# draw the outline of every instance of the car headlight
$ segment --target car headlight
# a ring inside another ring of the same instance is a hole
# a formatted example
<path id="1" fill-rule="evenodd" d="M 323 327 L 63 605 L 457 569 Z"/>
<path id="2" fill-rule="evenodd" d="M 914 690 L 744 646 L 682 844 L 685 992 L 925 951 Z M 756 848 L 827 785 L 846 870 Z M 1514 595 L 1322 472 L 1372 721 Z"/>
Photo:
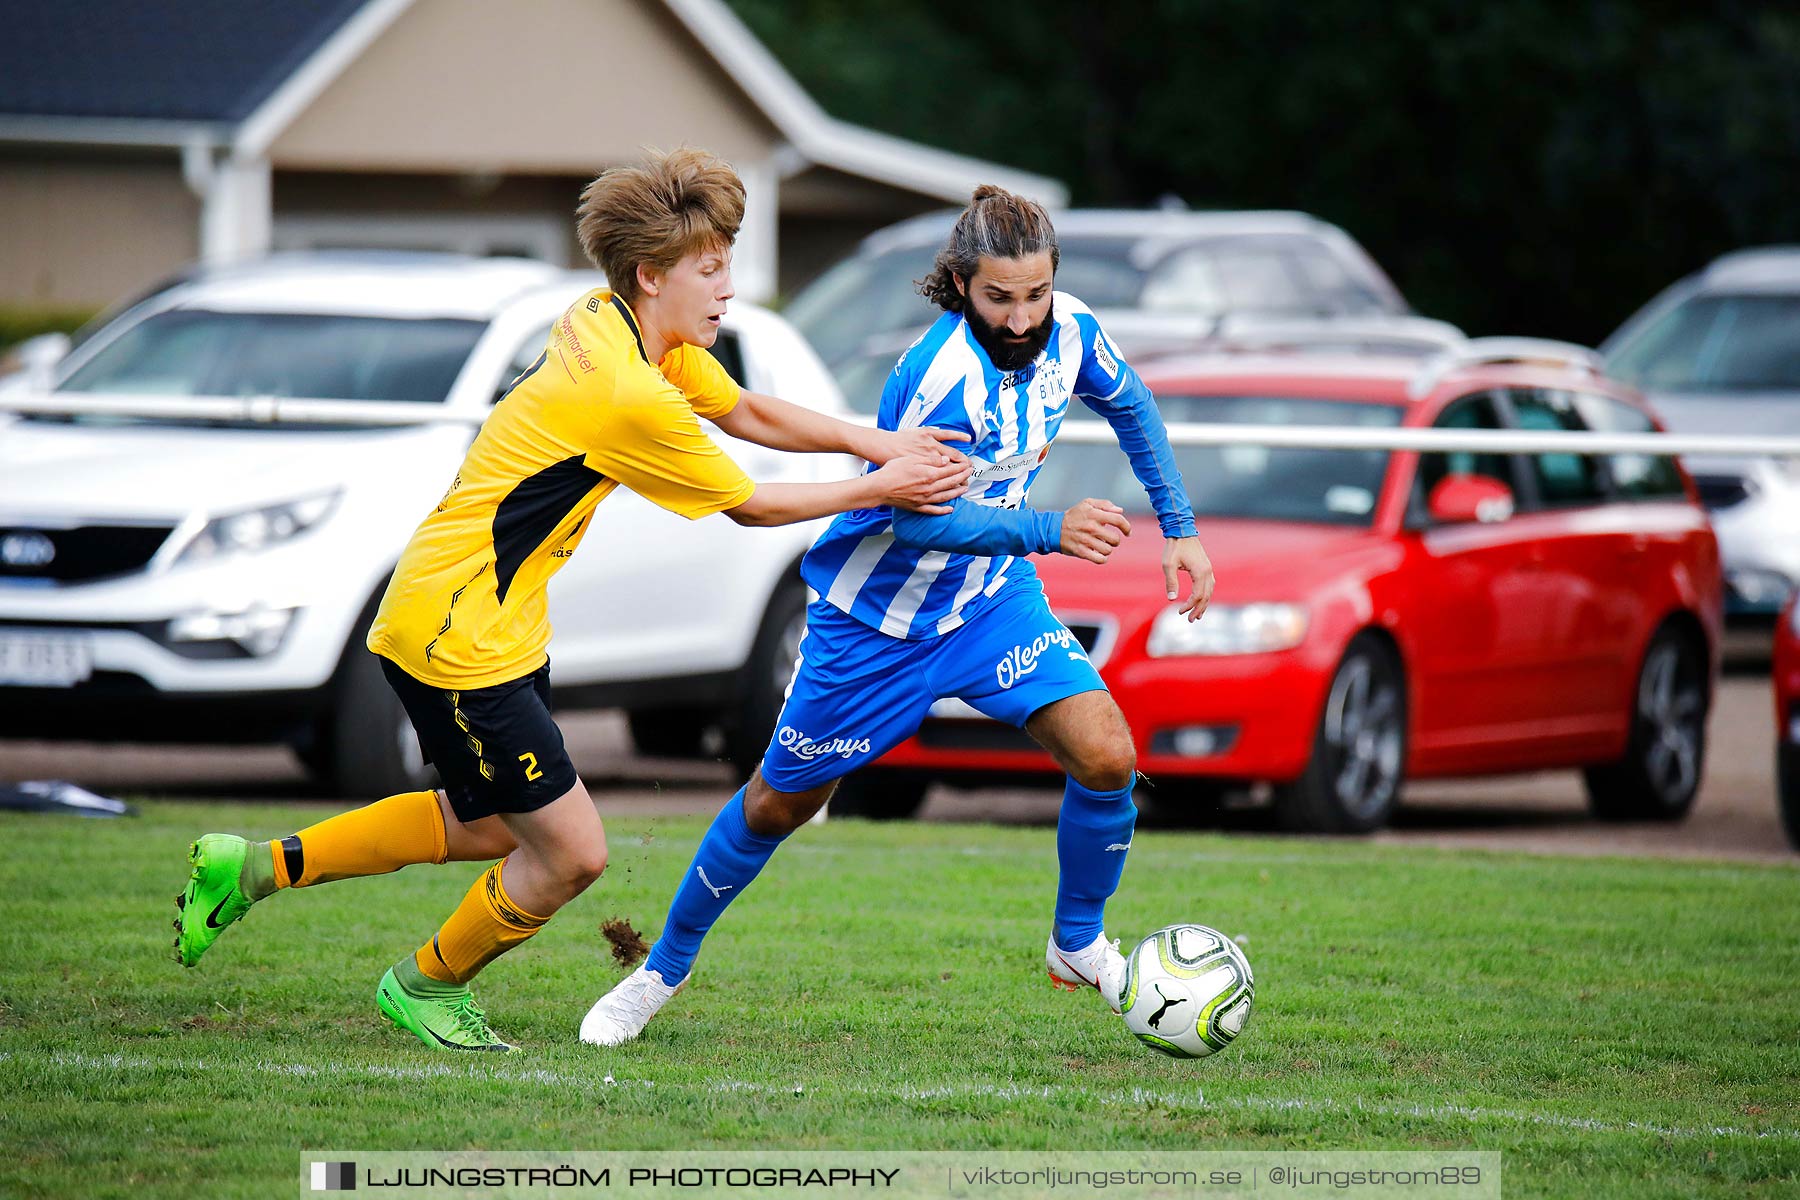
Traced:
<path id="1" fill-rule="evenodd" d="M 1726 583 L 1744 603 L 1769 610 L 1778 609 L 1794 591 L 1794 583 L 1786 575 L 1770 570 L 1748 568 L 1726 572 Z"/>
<path id="2" fill-rule="evenodd" d="M 1164 610 L 1155 620 L 1148 639 L 1147 652 L 1152 658 L 1185 655 L 1227 655 L 1271 652 L 1292 648 L 1303 640 L 1309 623 L 1306 609 L 1300 605 L 1277 603 L 1254 603 L 1245 605 L 1209 607 L 1199 621 L 1191 622 L 1175 607 Z"/>
<path id="3" fill-rule="evenodd" d="M 269 506 L 213 517 L 197 532 L 176 558 L 177 563 L 202 562 L 225 556 L 262 550 L 290 539 L 323 520 L 335 505 L 341 493 L 334 491 Z"/>
<path id="4" fill-rule="evenodd" d="M 272 609 L 256 606 L 246 610 L 225 612 L 205 610 L 183 614 L 170 622 L 167 638 L 175 652 L 186 657 L 214 657 L 202 649 L 197 653 L 190 652 L 188 647 L 198 648 L 234 644 L 250 657 L 264 657 L 280 649 L 298 609 Z"/>

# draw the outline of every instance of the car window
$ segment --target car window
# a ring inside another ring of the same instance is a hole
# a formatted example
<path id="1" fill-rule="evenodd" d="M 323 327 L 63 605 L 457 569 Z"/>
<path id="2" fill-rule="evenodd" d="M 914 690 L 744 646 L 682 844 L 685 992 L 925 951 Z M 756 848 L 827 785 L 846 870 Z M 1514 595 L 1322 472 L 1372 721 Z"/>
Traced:
<path id="1" fill-rule="evenodd" d="M 520 342 L 501 377 L 491 403 L 498 403 L 512 387 L 519 377 L 533 366 L 548 344 L 553 323 L 542 327 Z M 710 352 L 725 370 L 742 386 L 749 386 L 744 374 L 744 365 L 741 345 L 735 331 L 722 330 Z"/>
<path id="2" fill-rule="evenodd" d="M 1175 447 L 1175 454 L 1197 517 L 1237 517 L 1369 527 L 1390 456 L 1385 450 L 1325 450 L 1244 445 Z M 1158 407 L 1167 421 L 1224 424 L 1396 427 L 1403 411 L 1397 406 L 1322 399 L 1273 396 L 1196 396 L 1173 393 L 1158 396 Z M 1087 496 L 1110 498 L 1131 512 L 1148 512 L 1147 497 L 1118 446 L 1102 444 L 1065 444 L 1054 447 L 1031 491 L 1030 502 L 1040 509 L 1065 509 Z"/>
<path id="3" fill-rule="evenodd" d="M 709 351 L 729 375 L 743 387 L 750 387 L 750 382 L 746 375 L 746 369 L 741 342 L 737 333 L 729 330 L 721 330 Z"/>
<path id="4" fill-rule="evenodd" d="M 1217 251 L 1215 259 L 1228 307 L 1235 311 L 1279 312 L 1305 313 L 1318 311 L 1320 302 L 1305 289 L 1284 254 L 1254 245 L 1226 244 Z"/>
<path id="5" fill-rule="evenodd" d="M 1684 497 L 1685 490 L 1673 457 L 1645 455 L 1614 455 L 1605 460 L 1616 492 L 1626 498 Z M 1588 428 L 1597 432 L 1650 433 L 1655 431 L 1651 418 L 1644 411 L 1613 397 L 1588 393 L 1573 393 L 1573 399 Z"/>
<path id="6" fill-rule="evenodd" d="M 442 403 L 485 327 L 483 322 L 451 319 L 416 320 L 285 313 L 226 313 L 174 309 L 151 316 L 119 335 L 63 380 L 59 391 L 88 393 L 105 391 L 174 396 L 271 397 Z"/>
<path id="7" fill-rule="evenodd" d="M 1610 374 L 1652 391 L 1800 390 L 1800 295 L 1696 295 L 1677 305 L 1632 337 L 1609 358 Z"/>
<path id="8" fill-rule="evenodd" d="M 1446 477 L 1475 475 L 1486 476 L 1516 491 L 1517 485 L 1511 456 L 1493 453 L 1457 451 L 1444 453 L 1422 453 L 1419 458 L 1412 503 L 1414 520 L 1424 519 L 1430 492 Z M 1434 428 L 1457 430 L 1497 430 L 1504 428 L 1494 399 L 1486 392 L 1460 398 L 1449 403 L 1433 423 Z"/>
<path id="9" fill-rule="evenodd" d="M 1177 251 L 1166 258 L 1151 273 L 1144 285 L 1140 303 L 1142 308 L 1152 311 L 1219 313 L 1227 307 L 1226 291 L 1212 253 L 1206 247 L 1196 246 Z"/>
<path id="10" fill-rule="evenodd" d="M 1143 295 L 1146 285 L 1146 272 L 1132 260 L 1132 253 L 1138 239 L 1124 236 L 1107 237 L 1077 237 L 1060 239 L 1055 285 L 1057 289 L 1075 296 L 1088 306 L 1096 308 L 1137 308 L 1144 305 Z"/>
<path id="11" fill-rule="evenodd" d="M 490 403 L 499 403 L 522 375 L 532 367 L 546 350 L 553 323 L 542 326 L 524 339 L 515 350 L 504 371 Z"/>
<path id="12" fill-rule="evenodd" d="M 834 365 L 855 354 L 872 334 L 927 327 L 939 312 L 917 289 L 914 282 L 928 275 L 935 257 L 936 246 L 901 247 L 878 255 L 854 257 L 841 262 L 795 296 L 783 314 L 802 332 L 825 362 Z"/>
<path id="13" fill-rule="evenodd" d="M 1153 267 L 1144 285 L 1140 306 L 1152 311 L 1247 312 L 1286 314 L 1361 314 L 1383 311 L 1381 300 L 1353 278 L 1346 265 L 1321 245 L 1293 237 L 1248 237 L 1212 240 L 1174 250 Z"/>
<path id="14" fill-rule="evenodd" d="M 1293 267 L 1303 281 L 1303 285 L 1316 299 L 1322 309 L 1338 314 L 1353 315 L 1379 314 L 1387 310 L 1382 298 L 1352 274 L 1343 261 L 1322 246 L 1296 242 L 1287 252 Z"/>
<path id="15" fill-rule="evenodd" d="M 869 416 L 877 416 L 888 376 L 894 371 L 902 352 L 881 350 L 859 355 L 844 362 L 834 372 L 836 380 L 851 411 Z"/>
<path id="16" fill-rule="evenodd" d="M 1547 507 L 1554 507 L 1597 503 L 1606 498 L 1595 459 L 1586 455 L 1548 453 L 1524 456 L 1535 482 L 1540 502 Z M 1576 409 L 1572 395 L 1566 392 L 1516 388 L 1509 393 L 1518 428 L 1527 431 L 1586 431 L 1587 427 Z"/>

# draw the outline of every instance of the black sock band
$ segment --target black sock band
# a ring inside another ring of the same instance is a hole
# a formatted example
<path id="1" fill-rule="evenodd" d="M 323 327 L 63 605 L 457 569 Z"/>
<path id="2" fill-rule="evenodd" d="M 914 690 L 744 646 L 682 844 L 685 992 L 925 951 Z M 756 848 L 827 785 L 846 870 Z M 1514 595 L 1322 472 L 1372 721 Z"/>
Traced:
<path id="1" fill-rule="evenodd" d="M 290 835 L 283 838 L 280 843 L 286 871 L 290 886 L 299 886 L 304 870 L 304 854 L 298 835 Z"/>

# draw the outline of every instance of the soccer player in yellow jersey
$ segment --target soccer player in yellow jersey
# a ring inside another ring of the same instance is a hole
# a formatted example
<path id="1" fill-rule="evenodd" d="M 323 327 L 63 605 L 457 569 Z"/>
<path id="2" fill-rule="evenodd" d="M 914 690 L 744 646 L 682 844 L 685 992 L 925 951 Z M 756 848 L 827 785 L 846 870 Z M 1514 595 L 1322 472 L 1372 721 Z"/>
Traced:
<path id="1" fill-rule="evenodd" d="M 543 353 L 494 407 L 440 503 L 427 515 L 401 556 L 368 638 L 444 788 L 393 796 L 268 843 L 208 833 L 190 847 L 190 882 L 178 900 L 176 955 L 190 967 L 249 906 L 280 889 L 390 872 L 414 863 L 495 860 L 435 935 L 385 973 L 375 997 L 382 1013 L 435 1049 L 510 1050 L 490 1028 L 467 984 L 489 961 L 528 938 L 599 877 L 606 864 L 605 831 L 549 713 L 547 583 L 585 534 L 596 506 L 621 485 L 691 520 L 721 511 L 743 525 L 779 525 L 882 504 L 941 514 L 964 491 L 970 469 L 945 430 L 870 430 L 739 388 L 708 353 L 731 296 L 731 250 L 743 215 L 744 187 L 728 165 L 698 150 L 680 150 L 603 174 L 582 192 L 579 240 L 612 285 L 579 298 L 556 324 Z M 736 437 L 779 449 L 850 453 L 880 466 L 861 477 L 834 483 L 757 485 L 705 434 L 700 416 Z"/>

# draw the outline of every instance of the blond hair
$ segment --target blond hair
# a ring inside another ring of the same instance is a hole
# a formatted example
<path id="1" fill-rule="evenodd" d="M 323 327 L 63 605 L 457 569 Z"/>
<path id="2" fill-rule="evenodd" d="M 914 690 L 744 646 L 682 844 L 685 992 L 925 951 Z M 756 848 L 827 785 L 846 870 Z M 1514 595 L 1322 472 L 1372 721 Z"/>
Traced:
<path id="1" fill-rule="evenodd" d="M 1054 228 L 1046 210 L 1038 203 L 994 185 L 981 185 L 974 190 L 970 201 L 957 220 L 946 243 L 937 254 L 931 272 L 917 284 L 919 292 L 945 311 L 963 312 L 965 298 L 955 283 L 959 276 L 965 285 L 975 274 L 983 257 L 1018 260 L 1046 250 L 1050 254 L 1053 274 L 1059 264 L 1060 250 Z"/>
<path id="2" fill-rule="evenodd" d="M 606 170 L 583 189 L 577 211 L 577 237 L 586 256 L 606 274 L 610 288 L 629 304 L 639 297 L 638 266 L 665 273 L 689 254 L 732 246 L 742 221 L 746 191 L 731 166 L 706 151 L 685 146 L 666 153 L 653 151 L 643 163 Z"/>

